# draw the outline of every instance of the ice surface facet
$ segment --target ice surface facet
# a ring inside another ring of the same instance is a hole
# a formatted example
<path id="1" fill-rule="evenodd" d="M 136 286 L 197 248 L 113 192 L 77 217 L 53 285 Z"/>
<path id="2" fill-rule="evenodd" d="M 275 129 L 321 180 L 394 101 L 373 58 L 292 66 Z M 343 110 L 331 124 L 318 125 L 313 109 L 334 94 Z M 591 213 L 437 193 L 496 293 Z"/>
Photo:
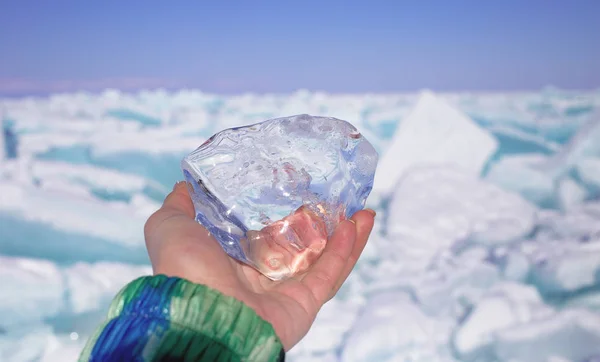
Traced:
<path id="1" fill-rule="evenodd" d="M 497 332 L 493 347 L 498 361 L 517 361 L 540 362 L 550 361 L 552 357 L 560 358 L 564 361 L 597 361 L 600 354 L 600 315 L 590 310 L 569 308 L 549 317 L 514 326 Z"/>
<path id="2" fill-rule="evenodd" d="M 409 361 L 422 362 L 427 361 L 438 362 L 451 360 L 449 351 L 440 344 L 444 334 L 449 333 L 450 326 L 445 319 L 432 318 L 423 312 L 408 293 L 399 291 L 386 291 L 372 296 L 358 317 L 347 338 L 340 360 L 352 362 L 387 361 Z"/>
<path id="3" fill-rule="evenodd" d="M 388 254 L 395 254 L 396 262 L 402 259 L 402 265 L 421 269 L 429 265 L 432 259 L 442 251 L 454 247 L 462 248 L 467 245 L 497 245 L 515 242 L 531 232 L 535 225 L 536 207 L 519 196 L 505 191 L 495 185 L 488 183 L 452 166 L 426 167 L 412 168 L 397 185 L 388 207 L 387 232 L 390 240 L 402 240 L 394 243 L 387 251 Z"/>
<path id="4" fill-rule="evenodd" d="M 350 123 L 335 118 L 299 115 L 269 120 L 249 126 L 227 129 L 216 134 L 182 160 L 182 167 L 196 211 L 196 220 L 208 229 L 230 256 L 254 267 L 271 279 L 282 279 L 303 271 L 319 256 L 337 224 L 363 208 L 372 187 L 378 156 L 374 148 Z"/>
<path id="5" fill-rule="evenodd" d="M 417 103 L 408 116 L 400 122 L 389 147 L 382 158 L 379 168 L 383 171 L 377 174 L 374 187 L 376 192 L 389 196 L 400 179 L 412 168 L 416 166 L 452 164 L 460 168 L 465 172 L 472 175 L 479 176 L 487 161 L 494 153 L 498 147 L 498 141 L 487 131 L 478 126 L 473 120 L 441 98 L 428 91 L 421 94 Z"/>

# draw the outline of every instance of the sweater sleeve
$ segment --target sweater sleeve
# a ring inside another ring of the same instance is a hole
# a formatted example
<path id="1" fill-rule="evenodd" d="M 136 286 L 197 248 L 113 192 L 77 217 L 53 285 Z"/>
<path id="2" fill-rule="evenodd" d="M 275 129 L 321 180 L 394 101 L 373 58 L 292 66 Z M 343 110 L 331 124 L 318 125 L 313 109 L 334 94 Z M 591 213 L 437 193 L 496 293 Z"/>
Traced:
<path id="1" fill-rule="evenodd" d="M 232 361 L 283 361 L 285 356 L 283 348 L 271 325 L 260 317 L 250 308 L 242 302 L 203 285 L 195 284 L 183 279 L 159 275 L 139 278 L 130 283 L 121 290 L 111 304 L 107 320 L 100 326 L 88 341 L 80 357 L 80 362 L 87 361 Z"/>

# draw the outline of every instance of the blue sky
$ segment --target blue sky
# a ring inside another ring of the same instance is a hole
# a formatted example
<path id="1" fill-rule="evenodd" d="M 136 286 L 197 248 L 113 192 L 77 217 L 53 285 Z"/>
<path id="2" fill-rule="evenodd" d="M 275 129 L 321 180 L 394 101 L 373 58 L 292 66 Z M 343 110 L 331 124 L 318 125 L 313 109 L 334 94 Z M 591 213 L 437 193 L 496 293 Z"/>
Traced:
<path id="1" fill-rule="evenodd" d="M 458 90 L 512 90 L 539 89 L 547 85 L 565 88 L 600 88 L 600 1 L 511 1 L 245 1 L 60 1 L 0 0 L 0 94 L 39 93 L 58 91 L 97 90 L 107 87 L 130 89 L 163 87 L 170 88 L 190 87 L 218 93 L 259 92 L 290 92 L 301 88 L 334 92 L 385 92 L 417 90 L 427 88 L 439 91 Z"/>

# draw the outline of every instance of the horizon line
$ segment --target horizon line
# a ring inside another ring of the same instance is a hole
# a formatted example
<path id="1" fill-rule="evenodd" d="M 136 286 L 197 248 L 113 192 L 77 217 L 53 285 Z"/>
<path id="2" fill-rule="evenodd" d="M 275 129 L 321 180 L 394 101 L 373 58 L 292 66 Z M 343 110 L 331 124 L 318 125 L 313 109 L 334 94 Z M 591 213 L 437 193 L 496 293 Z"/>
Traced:
<path id="1" fill-rule="evenodd" d="M 165 87 L 122 89 L 111 87 L 90 90 L 82 89 L 77 89 L 62 91 L 35 91 L 13 92 L 4 92 L 0 90 L 0 99 L 37 98 L 47 98 L 55 96 L 82 95 L 88 95 L 97 96 L 111 92 L 115 92 L 125 95 L 138 95 L 144 93 L 166 93 L 170 95 L 187 92 L 201 94 L 211 96 L 232 97 L 247 96 L 251 95 L 256 96 L 290 96 L 302 93 L 332 95 L 332 96 L 397 95 L 413 95 L 428 91 L 441 95 L 446 94 L 503 94 L 540 93 L 548 91 L 552 91 L 574 93 L 593 93 L 600 92 L 600 86 L 587 88 L 576 88 L 560 87 L 550 85 L 537 88 L 505 89 L 470 89 L 436 90 L 431 87 L 424 87 L 407 90 L 385 91 L 329 91 L 316 89 L 300 88 L 290 91 L 233 91 L 219 92 L 204 90 L 198 87 Z"/>

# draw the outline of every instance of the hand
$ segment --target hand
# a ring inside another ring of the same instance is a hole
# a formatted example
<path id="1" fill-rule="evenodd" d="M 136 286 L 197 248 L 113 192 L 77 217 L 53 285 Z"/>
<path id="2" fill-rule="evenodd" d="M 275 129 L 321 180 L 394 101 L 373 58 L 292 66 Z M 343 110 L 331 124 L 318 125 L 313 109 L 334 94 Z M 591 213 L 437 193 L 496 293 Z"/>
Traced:
<path id="1" fill-rule="evenodd" d="M 176 184 L 172 193 L 167 196 L 161 208 L 150 217 L 145 226 L 145 239 L 154 273 L 183 278 L 195 283 L 202 284 L 218 290 L 243 302 L 254 310 L 261 317 L 272 324 L 286 351 L 290 349 L 306 335 L 322 305 L 335 295 L 352 270 L 363 250 L 373 226 L 375 213 L 371 210 L 363 210 L 358 212 L 349 220 L 342 221 L 333 234 L 320 257 L 304 274 L 278 282 L 272 281 L 251 267 L 238 262 L 227 255 L 215 239 L 194 219 L 195 213 L 185 182 Z"/>

